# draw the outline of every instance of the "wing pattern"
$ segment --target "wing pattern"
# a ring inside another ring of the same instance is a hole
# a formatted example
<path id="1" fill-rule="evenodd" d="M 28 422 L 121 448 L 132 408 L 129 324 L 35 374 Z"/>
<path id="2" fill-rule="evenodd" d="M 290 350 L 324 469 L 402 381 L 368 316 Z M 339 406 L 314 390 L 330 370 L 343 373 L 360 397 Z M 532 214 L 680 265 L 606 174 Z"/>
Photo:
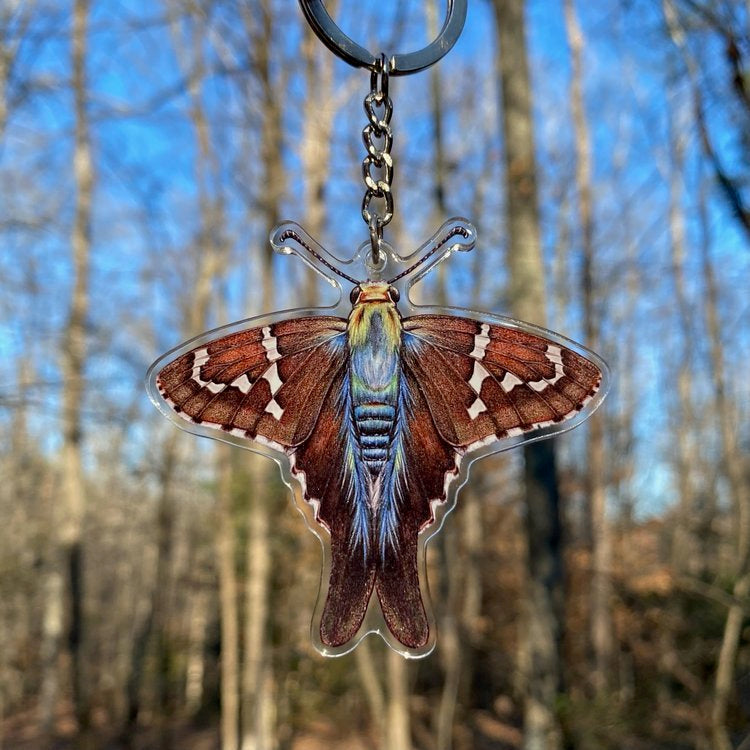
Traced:
<path id="1" fill-rule="evenodd" d="M 503 438 L 512 437 L 570 419 L 581 411 L 599 389 L 603 375 L 594 363 L 565 346 L 519 329 L 453 316 L 424 315 L 404 320 L 403 360 L 405 367 L 412 371 L 426 396 L 436 426 L 444 440 L 463 453 Z"/>
<path id="2" fill-rule="evenodd" d="M 356 635 L 364 619 L 373 589 L 392 635 L 409 648 L 418 649 L 428 644 L 430 629 L 419 582 L 419 534 L 434 521 L 434 504 L 445 502 L 449 486 L 458 475 L 462 456 L 480 447 L 571 419 L 585 408 L 601 385 L 603 374 L 595 363 L 565 345 L 519 329 L 451 315 L 417 315 L 402 320 L 397 436 L 391 434 L 389 480 L 371 484 L 383 495 L 376 501 L 363 490 L 361 458 L 352 426 L 349 396 L 351 369 L 344 318 L 325 316 L 292 319 L 227 335 L 183 354 L 159 371 L 156 383 L 163 398 L 182 418 L 265 444 L 285 452 L 318 521 L 330 531 L 331 566 L 328 591 L 319 626 L 323 645 L 341 647 Z M 388 506 L 388 524 L 377 517 Z"/>
<path id="3" fill-rule="evenodd" d="M 346 362 L 345 332 L 346 320 L 323 316 L 288 320 L 227 335 L 184 354 L 159 371 L 157 385 L 162 396 L 175 411 L 188 421 L 217 428 L 239 437 L 253 439 L 287 450 L 303 443 L 313 431 L 325 397 L 336 374 Z"/>
<path id="4" fill-rule="evenodd" d="M 445 499 L 446 477 L 455 477 L 458 471 L 455 450 L 441 438 L 432 419 L 426 398 L 415 377 L 408 369 L 404 369 L 401 408 L 405 422 L 402 434 L 403 466 L 396 492 L 396 503 L 398 515 L 398 543 L 386 547 L 378 562 L 376 590 L 382 612 L 389 629 L 399 641 L 407 647 L 417 649 L 426 645 L 429 639 L 429 624 L 420 589 L 418 554 L 418 538 L 421 531 L 432 523 L 434 518 L 433 503 Z"/>
<path id="5" fill-rule="evenodd" d="M 399 540 L 380 561 L 375 586 L 386 624 L 399 641 L 410 648 L 421 648 L 429 640 L 429 626 L 421 595 L 418 568 L 418 534 L 434 522 L 434 505 L 446 502 L 449 485 L 457 477 L 462 457 L 468 452 L 500 439 L 512 437 L 572 418 L 582 410 L 599 388 L 603 376 L 598 367 L 581 355 L 561 345 L 525 331 L 453 316 L 424 315 L 404 319 L 401 351 L 402 379 L 406 386 L 402 410 L 404 417 L 404 469 L 398 493 Z"/>
<path id="6" fill-rule="evenodd" d="M 313 506 L 316 520 L 330 532 L 330 569 L 328 590 L 320 624 L 321 643 L 331 647 L 338 647 L 349 641 L 358 631 L 366 613 L 376 575 L 374 555 L 362 555 L 362 550 L 353 548 L 354 527 L 357 522 L 357 507 L 354 484 L 347 465 L 347 427 L 345 414 L 347 399 L 347 374 L 342 367 L 332 383 L 321 410 L 316 427 L 307 441 L 291 455 L 292 471 L 302 483 L 304 498 Z M 371 548 L 373 529 L 368 530 Z"/>
<path id="7" fill-rule="evenodd" d="M 290 458 L 292 473 L 302 482 L 304 499 L 313 507 L 316 520 L 328 529 L 331 539 L 331 569 L 328 593 L 321 623 L 321 641 L 328 646 L 339 646 L 350 640 L 359 629 L 367 608 L 375 578 L 375 559 L 352 553 L 350 543 L 355 512 L 352 481 L 347 477 L 345 420 L 347 371 L 346 320 L 332 317 L 314 317 L 284 321 L 227 335 L 189 351 L 164 367 L 157 376 L 157 387 L 165 400 L 183 419 L 222 430 L 238 437 L 253 439 L 285 452 Z"/>

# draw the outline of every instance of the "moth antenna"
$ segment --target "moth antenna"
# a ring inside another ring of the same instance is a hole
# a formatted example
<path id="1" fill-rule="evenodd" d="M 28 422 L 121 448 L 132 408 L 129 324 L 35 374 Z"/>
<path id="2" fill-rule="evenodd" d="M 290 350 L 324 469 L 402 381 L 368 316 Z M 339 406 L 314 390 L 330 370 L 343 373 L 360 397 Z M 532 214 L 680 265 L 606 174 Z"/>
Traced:
<path id="1" fill-rule="evenodd" d="M 288 222 L 277 227 L 271 234 L 270 241 L 276 252 L 287 254 L 293 253 L 299 257 L 314 270 L 332 283 L 325 273 L 317 264 L 320 264 L 338 276 L 348 281 L 356 286 L 362 283 L 341 270 L 325 257 L 322 253 L 330 254 L 326 251 L 298 225 L 292 222 Z M 287 244 L 290 239 L 306 252 L 301 253 L 298 249 Z"/>
<path id="2" fill-rule="evenodd" d="M 435 265 L 444 260 L 455 250 L 465 252 L 469 251 L 474 247 L 476 240 L 476 231 L 473 225 L 462 219 L 455 218 L 448 221 L 423 245 L 406 259 L 407 263 L 411 258 L 417 257 L 416 261 L 386 283 L 392 284 L 412 274 L 419 268 L 419 274 L 415 277 L 415 281 L 427 274 Z M 458 237 L 463 238 L 451 242 Z"/>

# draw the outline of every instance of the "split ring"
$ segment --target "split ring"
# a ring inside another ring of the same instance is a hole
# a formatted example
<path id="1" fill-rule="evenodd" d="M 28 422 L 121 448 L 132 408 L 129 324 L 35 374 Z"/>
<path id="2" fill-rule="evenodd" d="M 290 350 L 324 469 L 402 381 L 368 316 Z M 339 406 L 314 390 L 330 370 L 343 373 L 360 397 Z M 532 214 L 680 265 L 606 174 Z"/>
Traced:
<path id="1" fill-rule="evenodd" d="M 454 46 L 462 31 L 465 22 L 467 10 L 467 0 L 447 0 L 447 14 L 442 28 L 435 40 L 422 49 L 411 53 L 391 55 L 389 75 L 395 76 L 411 74 L 426 69 L 441 59 Z M 381 54 L 375 55 L 355 42 L 338 27 L 326 10 L 322 0 L 299 0 L 301 8 L 308 22 L 318 37 L 332 52 L 352 66 L 366 68 L 376 73 L 381 59 Z"/>

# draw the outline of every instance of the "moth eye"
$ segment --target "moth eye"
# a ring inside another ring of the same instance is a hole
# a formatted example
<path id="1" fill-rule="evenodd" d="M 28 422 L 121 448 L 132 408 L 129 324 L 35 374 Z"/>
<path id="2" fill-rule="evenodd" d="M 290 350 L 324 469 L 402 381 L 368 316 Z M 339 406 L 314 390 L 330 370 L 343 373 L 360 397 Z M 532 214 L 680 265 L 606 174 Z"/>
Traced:
<path id="1" fill-rule="evenodd" d="M 356 304 L 358 300 L 360 291 L 359 287 L 355 287 L 351 290 L 350 295 L 350 301 L 352 305 Z"/>
<path id="2" fill-rule="evenodd" d="M 389 290 L 389 294 L 393 302 L 396 303 L 400 300 L 400 292 L 394 287 L 390 287 Z"/>

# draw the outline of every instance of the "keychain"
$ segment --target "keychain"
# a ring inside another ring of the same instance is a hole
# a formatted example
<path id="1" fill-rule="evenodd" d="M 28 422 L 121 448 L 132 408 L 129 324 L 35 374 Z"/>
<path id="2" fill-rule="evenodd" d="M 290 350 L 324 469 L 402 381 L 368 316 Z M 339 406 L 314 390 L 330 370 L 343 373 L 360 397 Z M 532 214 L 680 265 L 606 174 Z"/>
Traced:
<path id="1" fill-rule="evenodd" d="M 292 221 L 276 227 L 270 238 L 276 252 L 296 255 L 339 291 L 339 302 L 332 307 L 294 310 L 249 319 L 197 336 L 159 358 L 148 371 L 147 390 L 156 407 L 184 429 L 258 451 L 276 460 L 311 528 L 324 542 L 324 565 L 312 629 L 313 645 L 326 656 L 348 653 L 367 633 L 376 632 L 403 656 L 424 656 L 434 648 L 436 628 L 429 601 L 424 544 L 451 508 L 475 458 L 565 431 L 584 421 L 602 402 L 608 387 L 608 368 L 599 356 L 564 337 L 528 323 L 463 309 L 413 305 L 409 289 L 455 251 L 471 251 L 477 238 L 473 225 L 460 218 L 449 219 L 424 245 L 406 257 L 398 254 L 382 237 L 393 214 L 389 76 L 417 73 L 438 61 L 455 44 L 465 21 L 466 0 L 449 0 L 446 21 L 436 40 L 420 51 L 404 55 L 374 56 L 340 32 L 319 0 L 299 0 L 308 22 L 329 49 L 352 65 L 371 70 L 371 90 L 364 102 L 369 121 L 362 134 L 368 151 L 362 164 L 366 189 L 361 211 L 370 235 L 350 260 L 334 256 Z"/>

